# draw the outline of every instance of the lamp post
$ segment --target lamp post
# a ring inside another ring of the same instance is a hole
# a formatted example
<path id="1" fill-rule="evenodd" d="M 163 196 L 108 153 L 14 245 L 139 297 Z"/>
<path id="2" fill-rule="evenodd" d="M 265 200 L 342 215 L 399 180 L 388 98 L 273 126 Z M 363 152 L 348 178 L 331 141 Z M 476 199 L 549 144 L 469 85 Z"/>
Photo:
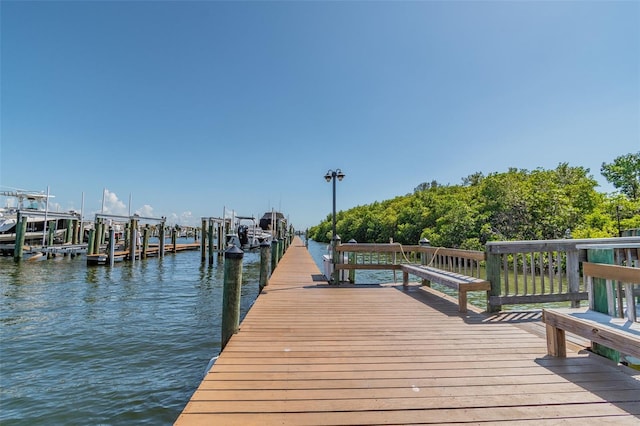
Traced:
<path id="1" fill-rule="evenodd" d="M 324 177 L 327 182 L 333 182 L 333 200 L 332 223 L 332 260 L 334 265 L 333 278 L 333 283 L 339 283 L 339 271 L 335 267 L 338 260 L 337 250 L 336 250 L 339 238 L 337 234 L 336 227 L 336 179 L 341 182 L 345 175 L 340 169 L 334 170 L 328 170 Z"/>

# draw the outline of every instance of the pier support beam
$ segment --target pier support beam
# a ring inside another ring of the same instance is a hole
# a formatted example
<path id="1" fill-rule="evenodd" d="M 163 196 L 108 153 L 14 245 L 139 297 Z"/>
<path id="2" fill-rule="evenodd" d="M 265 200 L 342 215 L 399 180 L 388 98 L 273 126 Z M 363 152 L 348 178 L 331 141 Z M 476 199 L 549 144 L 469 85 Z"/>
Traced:
<path id="1" fill-rule="evenodd" d="M 237 333 L 239 327 L 242 277 L 242 264 L 244 252 L 236 246 L 232 246 L 225 252 L 223 297 L 222 318 L 221 349 L 223 350 L 233 334 Z"/>

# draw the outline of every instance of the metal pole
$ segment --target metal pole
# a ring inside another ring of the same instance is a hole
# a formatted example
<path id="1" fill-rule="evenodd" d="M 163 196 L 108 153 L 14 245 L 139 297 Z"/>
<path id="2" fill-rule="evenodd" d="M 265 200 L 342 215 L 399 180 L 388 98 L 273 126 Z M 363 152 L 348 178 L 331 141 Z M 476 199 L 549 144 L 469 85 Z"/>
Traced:
<path id="1" fill-rule="evenodd" d="M 335 240 L 337 234 L 336 231 L 336 172 L 332 172 L 333 190 L 333 203 L 332 228 L 333 232 L 332 236 L 332 240 Z"/>

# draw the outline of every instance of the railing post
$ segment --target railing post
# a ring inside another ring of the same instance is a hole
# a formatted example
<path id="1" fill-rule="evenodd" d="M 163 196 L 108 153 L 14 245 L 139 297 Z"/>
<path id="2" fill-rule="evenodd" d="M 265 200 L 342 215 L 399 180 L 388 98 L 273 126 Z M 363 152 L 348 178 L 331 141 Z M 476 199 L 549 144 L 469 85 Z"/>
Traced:
<path id="1" fill-rule="evenodd" d="M 342 271 L 337 268 L 337 265 L 342 262 L 341 256 L 338 250 L 339 245 L 340 247 L 341 241 L 339 235 L 336 235 L 332 241 L 332 255 L 333 271 L 332 284 L 340 284 L 340 272 Z"/>
<path id="2" fill-rule="evenodd" d="M 348 275 L 348 279 L 351 284 L 355 284 L 355 280 L 356 270 L 354 269 L 349 269 Z M 348 263 L 351 264 L 355 264 L 356 262 L 356 255 L 354 252 L 350 252 L 348 256 Z M 357 241 L 354 239 L 352 239 L 347 243 L 352 244 L 357 244 Z"/>
<path id="3" fill-rule="evenodd" d="M 501 293 L 501 255 L 499 254 L 492 253 L 489 245 L 486 246 L 486 259 L 487 279 L 491 285 L 491 289 L 489 293 L 489 297 L 487 303 L 487 312 L 491 313 L 500 311 L 502 309 L 502 305 L 495 305 L 491 303 L 491 297 L 495 296 L 499 297 Z"/>
<path id="4" fill-rule="evenodd" d="M 419 242 L 419 247 L 424 247 L 423 251 L 421 251 L 421 264 L 425 267 L 428 263 L 427 258 L 428 258 L 427 254 L 428 254 L 426 247 L 430 247 L 430 241 L 426 238 L 422 238 Z M 430 287 L 432 283 L 428 280 L 423 278 L 421 284 L 424 286 Z"/>
<path id="5" fill-rule="evenodd" d="M 231 246 L 225 253 L 223 298 L 222 317 L 221 348 L 223 350 L 233 334 L 237 333 L 239 326 L 241 295 L 242 269 L 242 261 L 244 252 L 236 246 Z"/>
<path id="6" fill-rule="evenodd" d="M 593 278 L 593 306 L 592 310 L 614 316 L 609 311 L 609 304 L 608 295 L 606 289 L 606 280 L 601 278 Z M 607 264 L 615 264 L 614 257 L 614 250 L 605 248 L 593 248 L 587 250 L 587 258 L 588 262 Z M 615 361 L 619 363 L 619 352 L 599 343 L 592 342 L 592 348 L 593 352 Z"/>
<path id="7" fill-rule="evenodd" d="M 568 284 L 568 289 L 569 293 L 577 294 L 580 290 L 579 258 L 579 251 L 576 249 L 570 249 L 566 251 L 566 273 Z M 580 300 L 571 300 L 571 307 L 576 308 L 580 307 Z"/>
<path id="8" fill-rule="evenodd" d="M 266 241 L 260 244 L 260 266 L 259 289 L 260 293 L 264 287 L 268 285 L 269 272 L 270 260 L 271 255 L 270 254 L 271 244 Z"/>

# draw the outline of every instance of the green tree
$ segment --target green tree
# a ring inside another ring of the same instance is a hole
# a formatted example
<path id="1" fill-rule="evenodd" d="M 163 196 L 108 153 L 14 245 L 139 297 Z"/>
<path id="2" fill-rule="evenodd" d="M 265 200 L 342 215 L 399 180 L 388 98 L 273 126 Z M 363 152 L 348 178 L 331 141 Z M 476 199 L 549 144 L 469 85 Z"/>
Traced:
<path id="1" fill-rule="evenodd" d="M 601 172 L 604 177 L 616 188 L 632 200 L 637 200 L 640 196 L 640 150 L 639 152 L 626 154 L 615 158 L 612 163 L 602 163 Z"/>
<path id="2" fill-rule="evenodd" d="M 565 237 L 568 229 L 574 238 L 585 237 L 610 237 L 618 235 L 618 222 L 621 230 L 640 228 L 640 200 L 632 200 L 621 194 L 614 196 L 598 193 L 595 189 L 597 184 L 584 167 L 571 167 L 566 163 L 561 163 L 553 170 L 538 169 L 531 171 L 512 168 L 502 173 L 492 173 L 486 176 L 476 173 L 464 179 L 462 185 L 441 185 L 433 182 L 419 185 L 413 193 L 337 212 L 337 230 L 343 242 L 354 239 L 361 243 L 385 243 L 390 239 L 403 244 L 415 244 L 423 237 L 429 239 L 432 245 L 479 250 L 487 241 L 551 239 Z M 311 237 L 317 241 L 329 242 L 331 237 L 331 214 L 324 221 L 310 230 Z"/>

